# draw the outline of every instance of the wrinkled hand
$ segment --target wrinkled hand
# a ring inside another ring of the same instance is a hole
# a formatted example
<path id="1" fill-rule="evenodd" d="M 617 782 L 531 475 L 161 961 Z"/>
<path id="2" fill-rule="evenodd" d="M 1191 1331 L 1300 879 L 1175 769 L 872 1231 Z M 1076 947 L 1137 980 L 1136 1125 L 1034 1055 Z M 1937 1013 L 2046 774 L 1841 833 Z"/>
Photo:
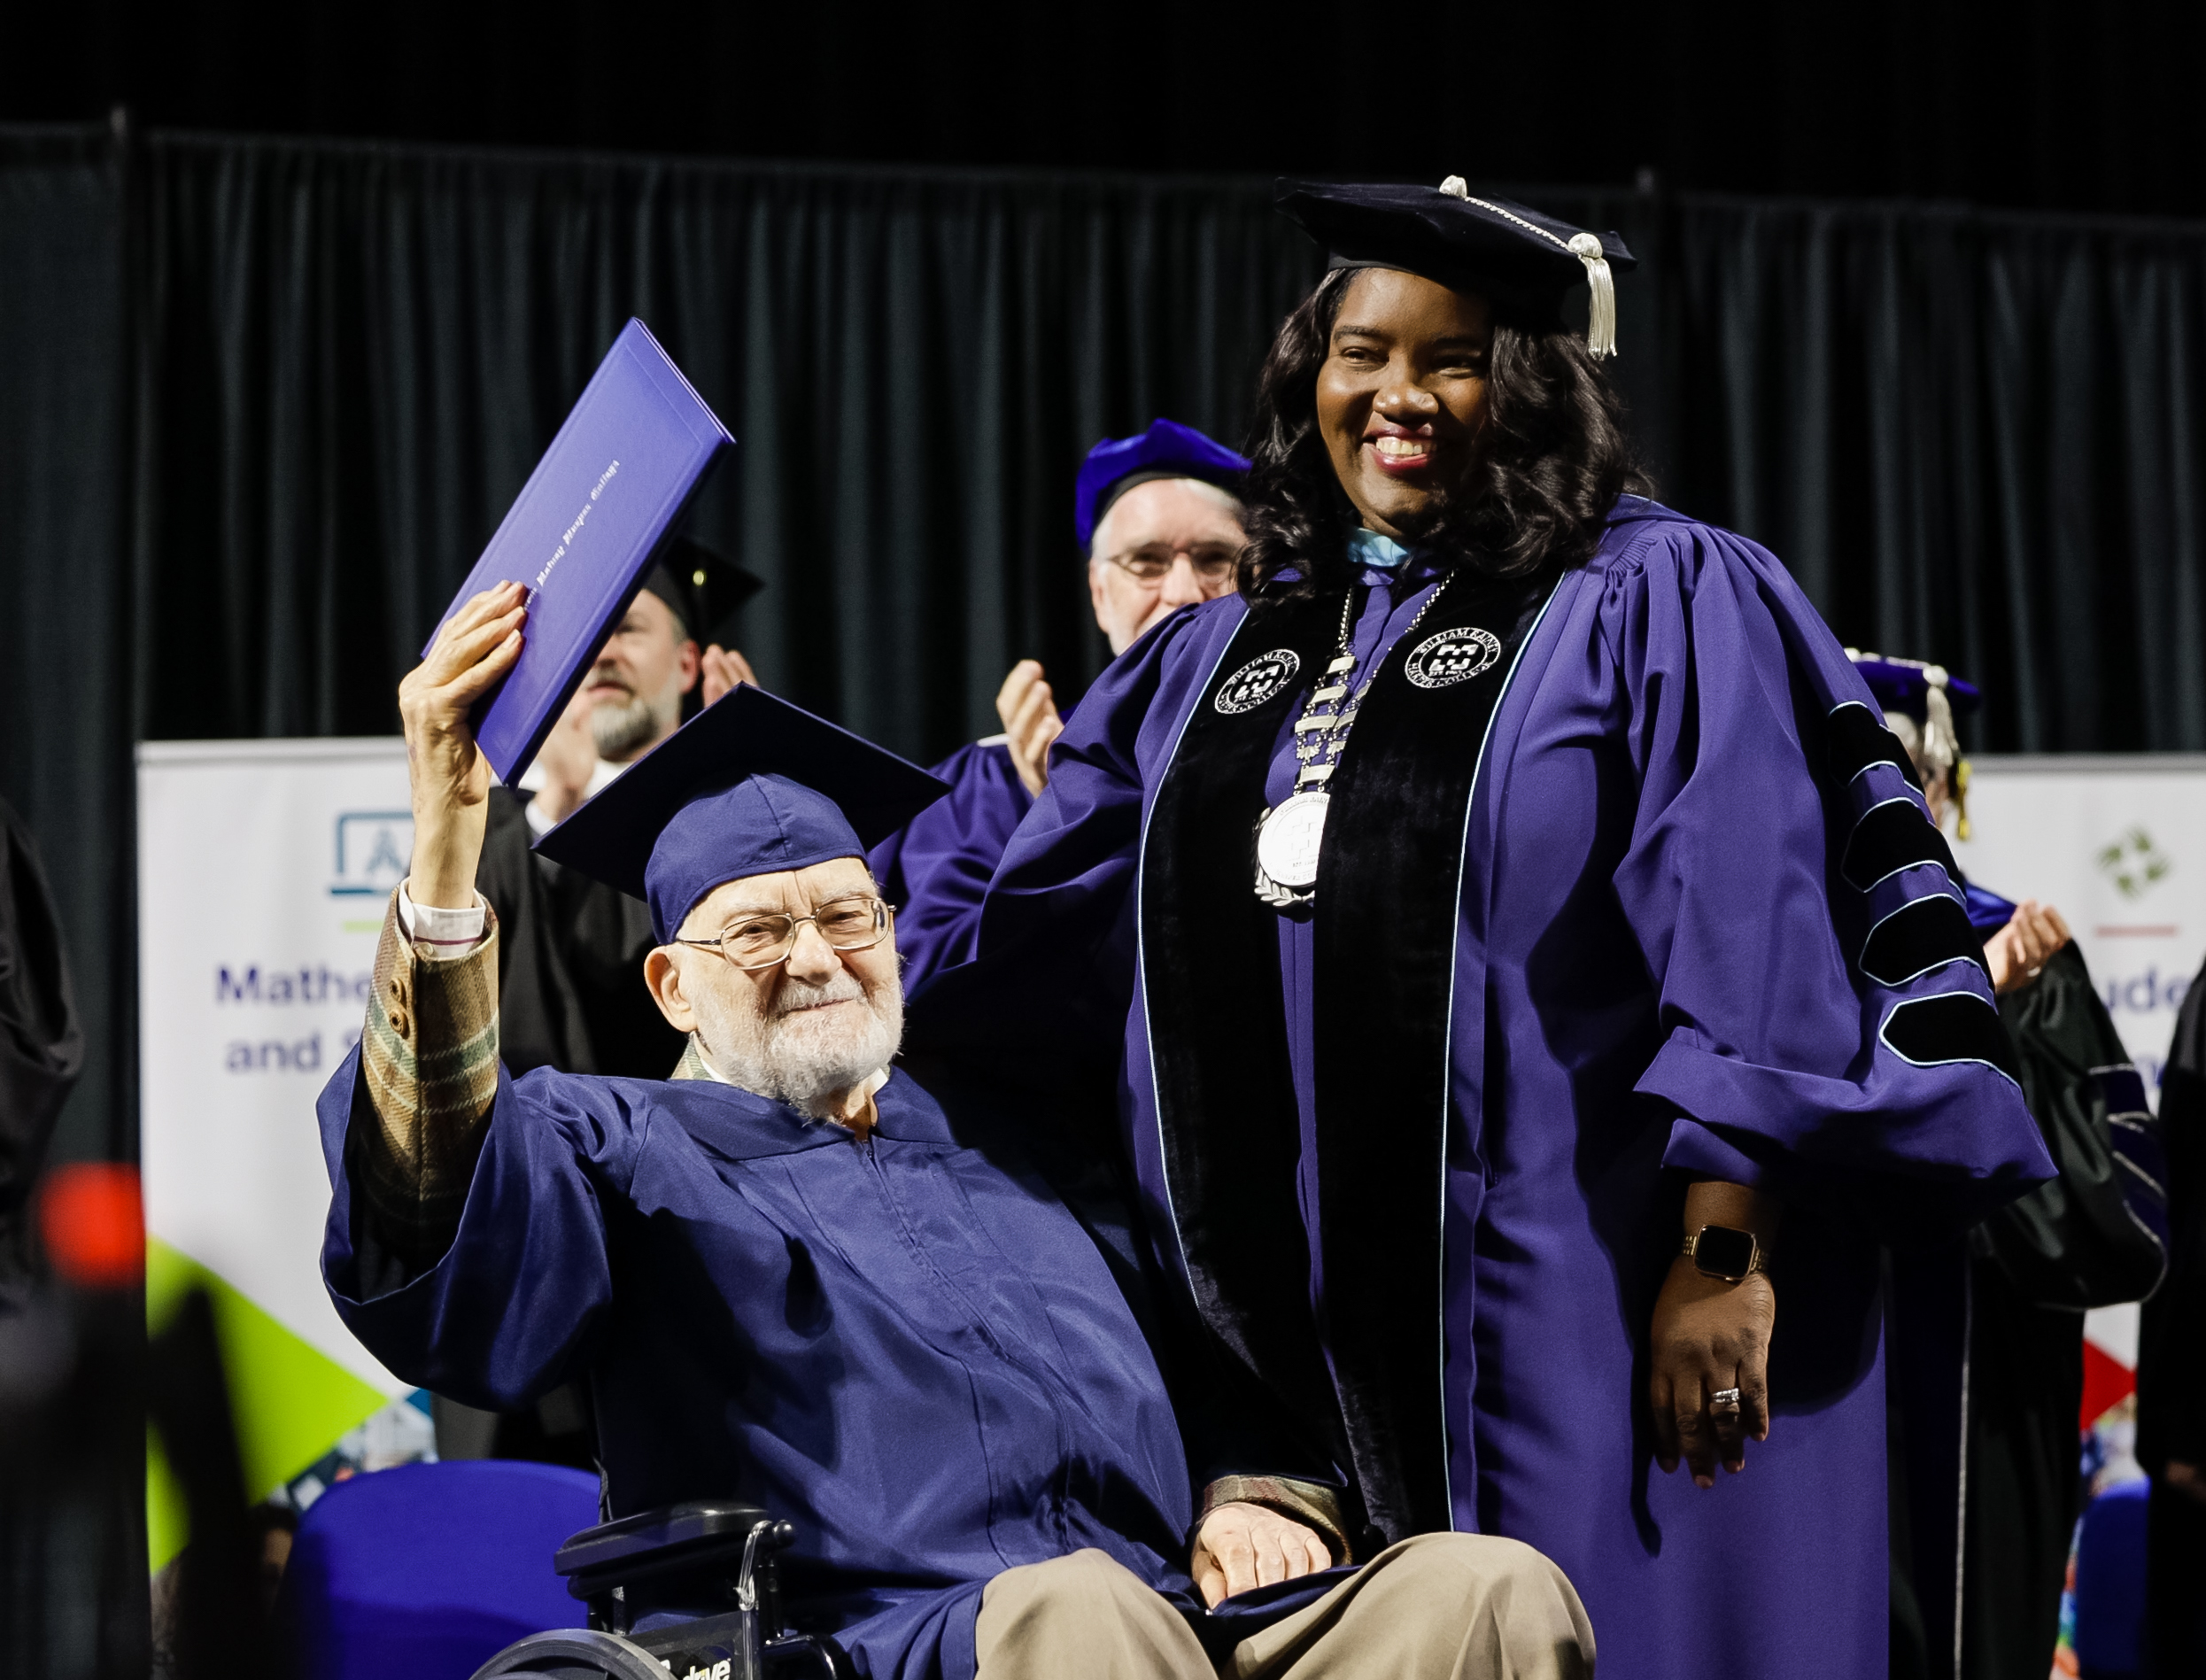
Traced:
<path id="1" fill-rule="evenodd" d="M 1242 1502 L 1219 1505 L 1203 1521 L 1194 1545 L 1189 1572 L 1207 1606 L 1214 1606 L 1224 1599 L 1257 1587 L 1297 1577 L 1332 1567 L 1329 1549 L 1312 1529 L 1266 1507 Z"/>
<path id="2" fill-rule="evenodd" d="M 526 592 L 519 584 L 507 584 L 475 595 L 443 626 L 423 662 L 401 681 L 399 693 L 415 820 L 414 850 L 408 894 L 423 906 L 465 908 L 475 904 L 474 879 L 485 825 L 491 774 L 473 736 L 468 713 L 476 701 L 510 670 L 522 651 Z"/>
<path id="3" fill-rule="evenodd" d="M 701 668 L 701 701 L 708 708 L 739 683 L 759 686 L 752 669 L 739 651 L 723 648 L 716 644 L 708 647 L 702 655 Z"/>
<path id="4" fill-rule="evenodd" d="M 1766 1366 L 1775 1317 L 1774 1290 L 1766 1274 L 1754 1273 L 1736 1284 L 1707 1276 L 1682 1254 L 1675 1259 L 1656 1302 L 1651 1333 L 1651 1400 L 1658 1461 L 1666 1474 L 1676 1471 L 1682 1455 L 1699 1487 L 1712 1487 L 1717 1460 L 1733 1474 L 1744 1469 L 1745 1438 L 1766 1441 L 1769 1433 Z M 1738 1413 L 1712 1411 L 1708 1397 L 1732 1387 L 1742 1391 Z"/>
<path id="5" fill-rule="evenodd" d="M 2018 905 L 2009 924 L 1985 943 L 1985 954 L 1995 992 L 2004 995 L 2024 988 L 2037 979 L 2045 963 L 2073 938 L 2058 910 L 2030 899 Z"/>
<path id="6" fill-rule="evenodd" d="M 2171 1459 L 2165 1464 L 2163 1480 L 2168 1486 L 2179 1491 L 2193 1500 L 2206 1505 L 2206 1475 L 2197 1464 Z"/>
<path id="7" fill-rule="evenodd" d="M 1028 658 L 1015 665 L 1000 690 L 995 704 L 1006 731 L 1009 751 L 1021 780 L 1031 794 L 1038 797 L 1048 782 L 1048 749 L 1063 731 L 1063 723 L 1055 706 L 1053 693 L 1038 662 Z"/>

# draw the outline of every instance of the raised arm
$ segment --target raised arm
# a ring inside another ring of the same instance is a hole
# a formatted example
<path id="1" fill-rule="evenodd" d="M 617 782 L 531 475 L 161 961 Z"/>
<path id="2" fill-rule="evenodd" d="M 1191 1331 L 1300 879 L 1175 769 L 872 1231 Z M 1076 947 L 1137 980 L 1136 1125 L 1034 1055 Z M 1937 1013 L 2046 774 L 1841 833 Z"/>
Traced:
<path id="1" fill-rule="evenodd" d="M 360 1092 L 352 1114 L 348 1153 L 355 1158 L 373 1245 L 388 1263 L 373 1270 L 403 1274 L 434 1262 L 450 1244 L 498 1087 L 496 933 L 473 884 L 484 840 L 491 777 L 468 724 L 468 708 L 511 667 L 520 650 L 523 592 L 510 584 L 474 597 L 443 629 L 426 659 L 399 686 L 416 830 L 412 875 L 395 893 L 379 947 L 361 1044 Z"/>
<path id="2" fill-rule="evenodd" d="M 473 597 L 441 630 L 427 657 L 399 685 L 399 706 L 407 747 L 408 769 L 415 828 L 408 897 L 417 906 L 471 910 L 477 903 L 473 884 L 485 831 L 491 771 L 477 747 L 468 718 L 471 707 L 511 670 L 522 649 L 525 592 L 520 584 L 507 584 Z"/>

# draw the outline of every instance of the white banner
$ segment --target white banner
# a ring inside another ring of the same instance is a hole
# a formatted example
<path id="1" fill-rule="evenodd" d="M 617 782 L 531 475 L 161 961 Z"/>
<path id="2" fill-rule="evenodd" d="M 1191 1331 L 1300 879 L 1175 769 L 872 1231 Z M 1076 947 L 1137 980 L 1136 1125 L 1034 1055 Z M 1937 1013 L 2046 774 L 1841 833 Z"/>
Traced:
<path id="1" fill-rule="evenodd" d="M 2206 956 L 2206 755 L 2137 755 L 1975 757 L 1968 800 L 1973 837 L 1954 844 L 1957 861 L 1974 882 L 2014 901 L 2034 898 L 2058 907 L 2075 934 L 2102 998 L 2155 1102 L 2179 1007 Z M 2093 1345 L 2131 1371 L 2136 1364 L 2138 1311 L 2134 1305 L 2087 1314 L 2086 1335 Z"/>
<path id="2" fill-rule="evenodd" d="M 1974 882 L 2012 900 L 2035 898 L 2059 907 L 2074 933 L 2126 1047 L 2156 1101 L 2158 1081 L 2184 993 L 2206 957 L 2206 755 L 1985 756 L 1975 759 L 1968 801 L 1974 838 L 1954 845 L 1957 860 Z"/>
<path id="3" fill-rule="evenodd" d="M 403 741 L 380 739 L 143 744 L 137 754 L 142 1155 L 149 1248 L 149 1312 L 157 1318 L 194 1282 L 214 1296 L 249 1475 L 257 1496 L 298 1476 L 363 1420 L 409 1390 L 352 1338 L 329 1303 L 318 1264 L 330 1193 L 315 1120 L 315 1097 L 360 1034 L 385 900 L 407 867 L 413 834 Z"/>

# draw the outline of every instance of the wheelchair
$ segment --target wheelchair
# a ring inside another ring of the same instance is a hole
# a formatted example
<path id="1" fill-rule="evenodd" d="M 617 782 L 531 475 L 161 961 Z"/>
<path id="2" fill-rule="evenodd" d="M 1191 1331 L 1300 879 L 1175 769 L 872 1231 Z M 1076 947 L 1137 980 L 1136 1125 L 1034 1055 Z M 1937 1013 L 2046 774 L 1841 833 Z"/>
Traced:
<path id="1" fill-rule="evenodd" d="M 587 1628 L 549 1630 L 515 1641 L 476 1670 L 474 1680 L 853 1680 L 849 1661 L 831 1637 L 791 1633 L 783 1625 L 778 1556 L 795 1538 L 793 1525 L 755 1506 L 730 1501 L 694 1501 L 631 1515 L 571 1536 L 554 1554 L 553 1566 L 573 1596 L 589 1606 Z M 678 1623 L 637 1632 L 633 1625 L 657 1606 L 718 1606 Z"/>

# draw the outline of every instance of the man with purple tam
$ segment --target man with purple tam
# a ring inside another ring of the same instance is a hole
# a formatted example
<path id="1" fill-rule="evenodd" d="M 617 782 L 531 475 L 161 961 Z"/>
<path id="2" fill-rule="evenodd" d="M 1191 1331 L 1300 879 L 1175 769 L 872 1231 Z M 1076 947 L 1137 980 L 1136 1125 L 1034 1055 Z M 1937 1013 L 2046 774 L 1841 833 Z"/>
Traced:
<path id="1" fill-rule="evenodd" d="M 1114 1264 L 1016 1147 L 978 1114 L 951 1119 L 894 1061 L 902 1014 L 894 925 L 863 852 L 944 791 L 932 776 L 752 686 L 738 686 L 653 750 L 538 843 L 542 853 L 647 904 L 654 940 L 637 978 L 689 1047 L 671 1080 L 507 1072 L 499 1059 L 496 917 L 473 886 L 491 781 L 468 715 L 520 653 L 524 594 L 510 585 L 470 600 L 400 687 L 417 831 L 411 871 L 387 912 L 361 1043 L 335 1073 L 318 1106 L 333 1193 L 322 1258 L 329 1295 L 352 1332 L 404 1379 L 472 1405 L 509 1411 L 570 1380 L 589 1384 L 608 1516 L 623 1517 L 705 1496 L 749 1500 L 795 1525 L 780 1571 L 786 1620 L 840 1648 L 839 1671 L 879 1680 L 1209 1680 L 1213 1645 L 1252 1680 L 1315 1680 L 1366 1671 L 1436 1679 L 1590 1674 L 1591 1641 L 1568 1581 L 1530 1548 L 1482 1537 L 1436 1537 L 1360 1569 L 1328 1570 L 1326 1544 L 1273 1508 L 1295 1497 L 1289 1483 L 1256 1484 L 1195 1526 L 1187 1458 L 1160 1372 Z M 668 1575 L 626 1588 L 629 1649 L 646 1667 L 685 1621 L 723 1607 L 699 1580 Z M 1259 1586 L 1274 1589 L 1212 1612 L 1204 1601 Z"/>
<path id="2" fill-rule="evenodd" d="M 1177 610 L 1232 592 L 1239 553 L 1244 543 L 1239 497 L 1249 461 L 1191 427 L 1159 417 L 1141 433 L 1100 441 L 1087 453 L 1075 480 L 1074 522 L 1096 622 L 1115 657 Z M 952 793 L 874 853 L 871 865 L 900 912 L 907 985 L 915 987 L 940 968 L 967 959 L 982 894 L 1012 832 L 1047 782 L 1049 748 L 1064 726 L 1041 662 L 1026 658 L 1012 668 L 995 701 L 1006 732 L 971 744 L 933 768 Z"/>

